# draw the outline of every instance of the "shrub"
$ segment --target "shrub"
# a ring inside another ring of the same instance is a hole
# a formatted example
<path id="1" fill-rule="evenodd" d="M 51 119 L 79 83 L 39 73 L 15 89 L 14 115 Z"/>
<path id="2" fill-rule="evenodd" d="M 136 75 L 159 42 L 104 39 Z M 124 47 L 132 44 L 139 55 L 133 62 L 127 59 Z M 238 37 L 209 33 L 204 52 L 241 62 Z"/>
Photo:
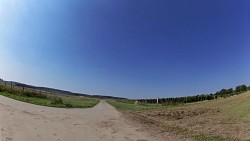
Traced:
<path id="1" fill-rule="evenodd" d="M 51 100 L 50 104 L 63 104 L 63 102 L 62 98 L 58 97 L 52 97 Z"/>
<path id="2" fill-rule="evenodd" d="M 36 97 L 43 98 L 47 98 L 47 95 L 45 94 L 40 93 L 36 93 Z"/>
<path id="3" fill-rule="evenodd" d="M 47 95 L 39 93 L 33 92 L 23 92 L 22 94 L 29 97 L 34 97 L 43 98 L 47 98 Z"/>
<path id="4" fill-rule="evenodd" d="M 72 107 L 73 107 L 73 105 L 69 103 L 64 103 L 65 106 L 69 108 Z"/>

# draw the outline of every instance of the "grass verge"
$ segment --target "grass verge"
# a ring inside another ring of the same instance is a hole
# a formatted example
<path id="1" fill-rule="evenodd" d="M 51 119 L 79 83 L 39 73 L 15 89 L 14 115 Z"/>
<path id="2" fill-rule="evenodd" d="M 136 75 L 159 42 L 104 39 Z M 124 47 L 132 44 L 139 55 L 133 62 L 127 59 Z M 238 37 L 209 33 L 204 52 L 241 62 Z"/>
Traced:
<path id="1" fill-rule="evenodd" d="M 46 106 L 50 107 L 67 108 L 89 108 L 94 106 L 99 103 L 99 100 L 97 99 L 82 97 L 73 97 L 59 96 L 55 97 L 61 101 L 62 102 L 57 103 L 53 103 L 54 97 L 46 97 L 44 98 L 34 97 L 18 94 L 13 94 L 6 92 L 0 92 L 0 96 L 1 95 L 17 100 L 33 104 L 38 105 Z"/>
<path id="2" fill-rule="evenodd" d="M 116 108 L 120 110 L 138 110 L 136 111 L 140 110 L 144 110 L 155 109 L 159 106 L 155 105 L 140 105 L 132 103 L 127 103 L 114 100 L 107 100 L 107 104 L 108 103 Z"/>

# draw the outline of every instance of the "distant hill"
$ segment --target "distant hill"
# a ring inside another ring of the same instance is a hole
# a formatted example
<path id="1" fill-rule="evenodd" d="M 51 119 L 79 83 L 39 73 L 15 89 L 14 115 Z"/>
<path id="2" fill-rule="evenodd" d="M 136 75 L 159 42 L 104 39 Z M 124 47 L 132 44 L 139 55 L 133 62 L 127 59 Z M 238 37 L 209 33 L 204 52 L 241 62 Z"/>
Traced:
<path id="1" fill-rule="evenodd" d="M 53 88 L 43 87 L 35 86 L 22 83 L 13 81 L 4 81 L 4 80 L 0 78 L 0 81 L 5 82 L 9 85 L 11 85 L 12 82 L 12 85 L 21 87 L 33 89 L 38 90 L 44 91 L 52 93 L 59 95 L 65 95 L 78 96 L 82 96 L 94 98 L 109 99 L 125 99 L 127 98 L 118 97 L 110 96 L 96 95 L 84 94 L 80 93 L 76 93 L 64 90 L 57 89 Z"/>

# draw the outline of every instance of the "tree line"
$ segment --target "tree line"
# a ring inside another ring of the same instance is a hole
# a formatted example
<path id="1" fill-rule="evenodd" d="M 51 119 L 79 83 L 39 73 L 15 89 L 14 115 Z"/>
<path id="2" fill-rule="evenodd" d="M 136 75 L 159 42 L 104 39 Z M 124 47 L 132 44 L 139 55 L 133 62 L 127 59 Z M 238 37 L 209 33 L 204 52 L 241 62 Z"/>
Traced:
<path id="1" fill-rule="evenodd" d="M 177 97 L 173 98 L 159 98 L 158 100 L 158 104 L 165 105 L 175 105 L 187 103 L 197 102 L 201 101 L 210 100 L 216 99 L 229 97 L 231 96 L 240 94 L 247 91 L 248 90 L 250 90 L 250 86 L 247 87 L 246 85 L 238 85 L 240 86 L 236 86 L 235 89 L 231 88 L 227 89 L 222 89 L 219 91 L 215 93 L 206 94 L 202 94 L 193 96 Z M 137 99 L 136 102 L 137 100 L 139 104 L 155 104 L 157 103 L 157 99 Z"/>

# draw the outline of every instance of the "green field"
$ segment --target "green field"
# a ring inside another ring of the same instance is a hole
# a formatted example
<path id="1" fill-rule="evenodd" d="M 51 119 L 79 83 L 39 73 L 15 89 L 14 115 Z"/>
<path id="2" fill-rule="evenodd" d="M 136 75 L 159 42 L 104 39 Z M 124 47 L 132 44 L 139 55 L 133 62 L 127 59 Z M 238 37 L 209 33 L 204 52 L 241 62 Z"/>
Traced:
<path id="1" fill-rule="evenodd" d="M 9 83 L 4 82 L 0 82 L 0 95 L 1 95 L 17 100 L 33 104 L 45 106 L 63 108 L 89 108 L 94 106 L 99 103 L 100 99 L 91 98 L 80 96 L 66 95 L 53 93 L 53 92 L 46 91 L 42 91 L 38 89 L 34 89 L 30 88 L 17 86 L 13 85 L 13 86 Z"/>
<path id="2" fill-rule="evenodd" d="M 98 99 L 82 97 L 70 96 L 56 96 L 56 99 L 59 99 L 59 97 L 62 101 L 62 103 L 54 103 L 50 102 L 53 101 L 54 97 L 52 96 L 46 97 L 48 98 L 43 98 L 28 96 L 20 94 L 13 94 L 6 92 L 0 92 L 0 96 L 1 95 L 17 100 L 33 104 L 45 106 L 63 108 L 89 108 L 94 106 L 99 103 L 99 101 Z"/>
<path id="3" fill-rule="evenodd" d="M 159 106 L 155 105 L 148 105 L 150 104 L 146 105 L 140 105 L 132 103 L 128 103 L 122 102 L 115 100 L 107 100 L 107 104 L 108 103 L 112 105 L 118 109 L 123 110 L 144 110 L 155 109 Z"/>
<path id="4" fill-rule="evenodd" d="M 120 110 L 127 115 L 132 119 L 148 126 L 152 129 L 161 132 L 170 132 L 184 137 L 191 138 L 195 140 L 207 141 L 218 140 L 224 141 L 225 140 L 250 140 L 250 91 L 249 91 L 242 94 L 225 98 L 207 101 L 186 104 L 172 107 L 158 106 L 146 106 L 118 101 L 109 100 L 108 102 L 112 105 Z"/>

